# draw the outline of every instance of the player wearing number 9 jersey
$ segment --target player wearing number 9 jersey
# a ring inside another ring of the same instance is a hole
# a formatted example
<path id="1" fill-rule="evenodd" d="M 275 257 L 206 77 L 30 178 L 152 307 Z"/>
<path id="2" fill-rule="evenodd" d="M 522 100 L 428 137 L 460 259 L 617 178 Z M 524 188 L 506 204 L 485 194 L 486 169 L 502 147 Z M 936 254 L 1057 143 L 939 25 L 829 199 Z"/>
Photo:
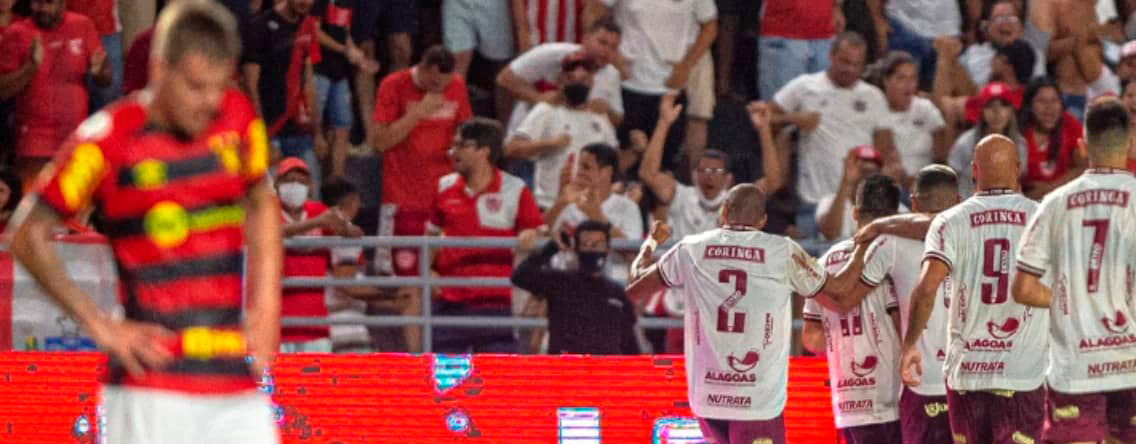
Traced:
<path id="1" fill-rule="evenodd" d="M 1047 442 L 1100 442 L 1110 438 L 1125 443 L 1136 443 L 1136 330 L 1133 326 L 1134 305 L 1133 294 L 1136 242 L 1136 178 L 1125 169 L 1129 139 L 1128 116 L 1122 104 L 1113 98 L 1092 103 L 1086 113 L 1085 136 L 1091 168 L 1082 175 L 1047 195 L 1026 228 L 1017 262 L 1019 272 L 1013 282 L 1013 297 L 1027 306 L 1050 307 L 1052 364 L 1047 379 L 1050 390 L 1046 405 L 1049 420 L 1043 435 Z M 1040 280 L 1043 275 L 1053 283 L 1049 287 Z"/>
<path id="2" fill-rule="evenodd" d="M 770 235 L 759 231 L 765 222 L 765 196 L 755 185 L 745 184 L 733 187 L 728 193 L 719 218 L 721 228 L 683 238 L 656 263 L 638 275 L 627 289 L 632 300 L 641 301 L 665 288 L 675 292 L 685 301 L 685 354 L 687 365 L 689 400 L 693 411 L 699 418 L 704 435 L 721 444 L 764 442 L 780 444 L 785 442 L 782 412 L 785 405 L 789 349 L 792 331 L 791 294 L 795 292 L 811 297 L 819 292 L 843 292 L 855 282 L 850 273 L 829 279 L 823 268 L 798 245 L 786 237 Z M 858 274 L 860 267 L 848 267 Z"/>

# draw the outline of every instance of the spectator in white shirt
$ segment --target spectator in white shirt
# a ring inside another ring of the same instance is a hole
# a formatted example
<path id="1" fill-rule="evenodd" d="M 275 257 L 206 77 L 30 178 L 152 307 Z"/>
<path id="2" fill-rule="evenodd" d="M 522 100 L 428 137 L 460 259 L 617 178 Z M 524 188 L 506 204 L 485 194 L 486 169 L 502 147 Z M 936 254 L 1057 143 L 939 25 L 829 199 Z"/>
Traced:
<path id="1" fill-rule="evenodd" d="M 815 219 L 816 203 L 823 197 L 836 192 L 840 181 L 841 161 L 849 150 L 860 145 L 872 145 L 882 154 L 884 171 L 893 175 L 898 173 L 901 167 L 893 138 L 887 101 L 880 90 L 860 79 L 864 69 L 867 49 L 866 42 L 858 33 L 846 32 L 836 37 L 830 55 L 830 65 L 826 71 L 800 76 L 778 91 L 773 100 L 776 124 L 794 124 L 799 132 L 799 173 L 797 190 L 801 200 L 798 210 L 796 225 L 804 237 L 815 237 L 818 231 Z"/>
<path id="2" fill-rule="evenodd" d="M 989 16 L 981 25 L 986 41 L 970 45 L 958 58 L 959 63 L 966 69 L 972 83 L 976 85 L 983 85 L 990 81 L 992 62 L 997 53 L 996 47 L 1010 44 L 1024 38 L 1024 32 L 1023 20 L 1024 12 L 1019 10 L 1016 3 L 1011 0 L 999 0 L 993 4 L 989 11 Z M 1045 58 L 1038 52 L 1035 62 L 1033 76 L 1043 75 L 1045 71 Z"/>
<path id="3" fill-rule="evenodd" d="M 910 55 L 901 51 L 892 51 L 879 61 L 874 74 L 875 82 L 883 91 L 888 104 L 889 119 L 892 123 L 896 146 L 903 168 L 903 177 L 899 184 L 909 190 L 914 177 L 921 168 L 934 162 L 945 163 L 948 157 L 951 140 L 943 118 L 940 112 L 930 100 L 916 95 L 918 79 L 918 66 Z"/>
<path id="4" fill-rule="evenodd" d="M 592 23 L 580 43 L 548 43 L 537 46 L 519 56 L 498 74 L 496 83 L 518 99 L 507 126 L 509 134 L 519 125 L 534 104 L 541 102 L 552 103 L 562 99 L 558 85 L 562 70 L 563 60 L 570 55 L 582 53 L 597 63 L 598 69 L 594 75 L 593 87 L 588 98 L 588 108 L 607 115 L 614 127 L 622 122 L 624 112 L 620 88 L 621 78 L 620 72 L 613 63 L 617 62 L 622 30 L 612 18 L 602 18 Z"/>
<path id="5" fill-rule="evenodd" d="M 621 141 L 626 145 L 631 130 L 640 130 L 648 134 L 653 132 L 660 100 L 666 92 L 685 91 L 686 109 L 685 140 L 682 133 L 674 132 L 668 140 L 664 156 L 664 169 L 675 171 L 678 165 L 680 144 L 685 146 L 687 160 L 697 159 L 706 144 L 708 123 L 713 114 L 715 102 L 713 65 L 709 50 L 717 35 L 717 8 L 713 0 L 592 0 L 601 9 L 609 8 L 624 31 L 620 50 L 627 64 L 627 77 L 623 84 L 623 101 L 627 116 L 620 130 Z"/>
<path id="6" fill-rule="evenodd" d="M 509 139 L 505 147 L 505 156 L 513 158 L 534 160 L 535 166 L 534 196 L 539 207 L 546 209 L 552 207 L 559 192 L 559 173 L 568 159 L 574 159 L 583 147 L 595 143 L 604 143 L 610 146 L 617 145 L 615 130 L 605 116 L 588 110 L 588 94 L 592 88 L 596 64 L 582 53 L 576 53 L 565 58 L 562 64 L 562 71 L 559 77 L 557 93 L 563 99 L 552 102 L 540 102 L 532 109 Z"/>

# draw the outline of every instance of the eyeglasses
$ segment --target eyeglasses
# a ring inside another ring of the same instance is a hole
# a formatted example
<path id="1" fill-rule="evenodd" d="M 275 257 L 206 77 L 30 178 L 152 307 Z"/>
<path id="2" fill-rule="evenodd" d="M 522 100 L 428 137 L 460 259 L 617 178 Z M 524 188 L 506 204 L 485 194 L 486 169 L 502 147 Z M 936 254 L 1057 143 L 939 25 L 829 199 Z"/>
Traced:
<path id="1" fill-rule="evenodd" d="M 992 17 L 989 21 L 993 24 L 1010 24 L 1019 23 L 1020 19 L 1016 16 L 1000 16 Z"/>
<path id="2" fill-rule="evenodd" d="M 701 168 L 694 171 L 704 174 L 723 174 L 727 173 L 727 168 Z"/>

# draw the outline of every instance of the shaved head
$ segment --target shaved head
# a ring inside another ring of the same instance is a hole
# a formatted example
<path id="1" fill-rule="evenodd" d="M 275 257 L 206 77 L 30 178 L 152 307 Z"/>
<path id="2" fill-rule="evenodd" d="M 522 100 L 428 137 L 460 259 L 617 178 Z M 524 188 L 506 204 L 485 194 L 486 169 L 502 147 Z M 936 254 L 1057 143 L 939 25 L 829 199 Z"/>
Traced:
<path id="1" fill-rule="evenodd" d="M 959 202 L 958 177 L 955 171 L 947 165 L 933 164 L 922 168 L 916 175 L 914 191 L 912 198 L 913 210 L 918 212 L 933 213 L 941 212 Z"/>
<path id="2" fill-rule="evenodd" d="M 985 137 L 979 141 L 976 147 L 973 161 L 974 177 L 976 178 L 978 190 L 1001 189 L 1018 189 L 1021 166 L 1016 143 L 1003 135 L 996 134 Z"/>
<path id="3" fill-rule="evenodd" d="M 722 211 L 722 223 L 728 225 L 741 225 L 761 228 L 765 222 L 765 213 L 766 197 L 764 192 L 756 186 L 750 183 L 735 185 L 728 191 Z"/>

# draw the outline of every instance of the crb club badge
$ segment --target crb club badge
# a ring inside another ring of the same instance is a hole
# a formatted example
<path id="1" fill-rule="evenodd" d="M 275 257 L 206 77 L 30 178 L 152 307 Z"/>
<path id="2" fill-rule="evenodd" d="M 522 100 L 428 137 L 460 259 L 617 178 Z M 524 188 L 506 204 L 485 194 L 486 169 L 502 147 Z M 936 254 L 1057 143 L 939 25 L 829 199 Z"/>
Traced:
<path id="1" fill-rule="evenodd" d="M 500 211 L 502 207 L 502 199 L 498 196 L 494 195 L 492 196 L 487 196 L 485 199 L 485 204 L 487 209 L 491 212 L 495 213 Z"/>

